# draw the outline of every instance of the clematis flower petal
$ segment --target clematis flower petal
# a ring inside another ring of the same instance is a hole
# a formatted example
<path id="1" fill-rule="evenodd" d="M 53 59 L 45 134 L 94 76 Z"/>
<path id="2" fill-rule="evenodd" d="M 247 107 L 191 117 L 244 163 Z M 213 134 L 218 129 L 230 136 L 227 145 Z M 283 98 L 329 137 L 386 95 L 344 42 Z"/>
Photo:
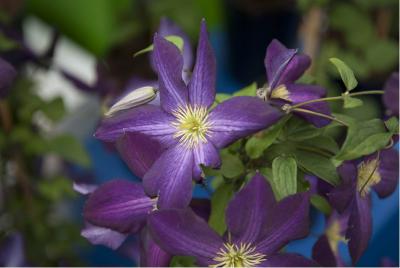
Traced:
<path id="1" fill-rule="evenodd" d="M 262 267 L 318 267 L 319 265 L 315 262 L 312 260 L 308 259 L 301 255 L 293 253 L 283 253 L 279 254 L 274 254 L 269 256 L 268 255 L 266 260 L 257 266 Z"/>
<path id="2" fill-rule="evenodd" d="M 81 235 L 87 239 L 88 241 L 94 245 L 102 245 L 110 248 L 115 250 L 115 249 L 119 248 L 126 239 L 128 235 L 106 228 L 97 226 L 87 223 L 85 228 L 81 231 Z"/>
<path id="3" fill-rule="evenodd" d="M 16 77 L 17 73 L 14 67 L 4 59 L 0 58 L 0 98 L 5 98 L 8 94 L 10 89 L 13 82 Z"/>
<path id="4" fill-rule="evenodd" d="M 144 228 L 141 232 L 140 247 L 140 267 L 168 267 L 171 259 L 172 255 L 166 252 L 162 249 L 160 247 L 153 239 L 148 230 L 148 228 Z"/>
<path id="5" fill-rule="evenodd" d="M 184 255 L 196 257 L 201 266 L 207 266 L 212 260 L 216 253 L 221 247 L 223 243 L 222 239 L 217 233 L 213 231 L 203 219 L 198 217 L 191 210 L 180 210 L 175 209 L 171 210 L 161 210 L 151 214 L 148 219 L 149 228 L 152 235 L 156 242 L 166 251 L 173 255 Z"/>
<path id="6" fill-rule="evenodd" d="M 358 261 L 361 256 L 366 249 L 372 233 L 372 227 L 371 204 L 370 195 L 366 195 L 365 197 L 361 197 L 359 193 L 357 192 L 352 205 L 352 211 L 349 220 L 349 226 L 346 234 L 346 238 L 349 239 L 349 247 L 350 255 L 354 264 Z"/>
<path id="7" fill-rule="evenodd" d="M 161 18 L 160 23 L 158 30 L 159 35 L 164 37 L 170 35 L 174 35 L 178 36 L 182 38 L 184 42 L 183 45 L 183 49 L 182 53 L 183 57 L 183 71 L 182 76 L 184 81 L 187 82 L 189 81 L 189 74 L 192 69 L 193 63 L 193 50 L 191 45 L 190 40 L 186 33 L 176 24 L 172 21 L 167 18 L 163 17 L 165 18 Z"/>
<path id="8" fill-rule="evenodd" d="M 137 232 L 144 224 L 148 213 L 151 212 L 156 202 L 150 198 L 145 194 L 141 185 L 125 180 L 112 180 L 100 186 L 95 192 L 91 194 L 84 207 L 84 218 L 89 222 L 95 225 L 112 229 L 122 233 Z"/>
<path id="9" fill-rule="evenodd" d="M 267 217 L 274 217 L 271 213 L 276 203 L 272 190 L 270 186 L 263 176 L 257 173 L 245 187 L 238 192 L 228 205 L 226 212 L 226 220 L 229 232 L 237 243 L 243 242 L 244 243 L 254 243 L 259 236 L 261 231 L 263 228 Z"/>
<path id="10" fill-rule="evenodd" d="M 153 55 L 157 70 L 159 81 L 159 87 L 161 103 L 162 108 L 167 112 L 171 112 L 180 107 L 187 105 L 188 99 L 188 90 L 182 78 L 183 60 L 182 56 L 178 48 L 173 44 L 162 37 L 155 35 L 154 40 L 154 50 Z"/>
<path id="11" fill-rule="evenodd" d="M 173 133 L 175 132 L 175 128 L 170 124 L 174 119 L 171 115 L 167 114 L 158 107 L 153 105 L 144 105 L 119 114 L 112 117 L 103 119 L 94 136 L 100 140 L 113 142 L 127 132 L 136 132 L 151 136 L 165 146 L 169 146 L 176 143 L 175 139 L 173 137 Z"/>
<path id="12" fill-rule="evenodd" d="M 204 107 L 208 107 L 212 105 L 214 101 L 215 97 L 216 68 L 216 61 L 213 50 L 209 42 L 208 38 L 206 25 L 205 20 L 202 20 L 197 51 L 197 55 L 196 62 L 193 73 L 191 79 L 189 83 L 189 99 L 191 104 Z"/>
<path id="13" fill-rule="evenodd" d="M 357 167 L 351 162 L 344 162 L 337 170 L 343 182 L 337 187 L 327 194 L 330 202 L 333 207 L 341 213 L 348 207 L 350 203 L 354 196 L 354 192 L 356 191 Z"/>
<path id="14" fill-rule="evenodd" d="M 143 178 L 143 186 L 147 194 L 151 196 L 158 196 L 158 208 L 182 208 L 187 206 L 191 200 L 192 192 L 193 155 L 192 151 L 182 146 L 178 145 L 170 148 L 163 153 L 153 165 Z"/>
<path id="15" fill-rule="evenodd" d="M 116 143 L 117 150 L 122 158 L 134 174 L 139 177 L 142 178 L 145 174 L 159 157 L 164 150 L 163 146 L 158 142 L 150 137 L 143 134 L 137 133 L 130 133 L 128 132 L 119 138 Z"/>
<path id="16" fill-rule="evenodd" d="M 381 178 L 380 182 L 372 187 L 378 194 L 382 198 L 386 197 L 392 194 L 396 189 L 399 179 L 399 154 L 397 150 L 393 149 L 389 149 L 387 150 L 382 150 L 380 154 L 380 163 L 378 169 Z"/>
<path id="17" fill-rule="evenodd" d="M 312 257 L 320 266 L 327 267 L 337 267 L 338 263 L 337 262 L 336 257 L 330 246 L 328 239 L 326 235 L 322 235 L 317 241 L 314 245 L 312 251 Z"/>
<path id="18" fill-rule="evenodd" d="M 193 178 L 198 180 L 201 176 L 202 171 L 200 165 L 203 165 L 209 167 L 216 168 L 220 166 L 221 165 L 221 161 L 218 150 L 215 147 L 212 143 L 213 142 L 208 142 L 204 143 L 200 143 L 193 151 L 194 158 L 193 173 Z"/>
<path id="19" fill-rule="evenodd" d="M 283 84 L 294 83 L 305 71 L 310 65 L 311 61 L 309 57 L 305 55 L 297 55 L 297 49 L 288 49 L 282 44 L 278 40 L 274 39 L 270 44 L 267 49 L 266 56 L 264 62 L 267 73 L 268 82 L 271 89 Z"/>
<path id="20" fill-rule="evenodd" d="M 309 193 L 302 193 L 289 196 L 280 201 L 268 215 L 269 215 L 265 224 L 264 229 L 257 244 L 257 250 L 267 255 L 271 253 L 276 252 L 291 240 L 299 239 L 307 235 L 309 231 Z"/>
<path id="21" fill-rule="evenodd" d="M 289 92 L 289 98 L 293 104 L 321 98 L 326 96 L 326 92 L 324 88 L 318 86 L 301 84 L 287 84 L 286 87 Z M 327 102 L 315 102 L 317 103 L 308 104 L 300 107 L 304 109 L 309 110 L 327 115 L 331 115 L 331 110 Z M 302 117 L 317 127 L 321 127 L 325 126 L 331 122 L 330 120 L 321 117 L 299 112 L 294 112 L 298 115 Z"/>
<path id="22" fill-rule="evenodd" d="M 268 127 L 277 122 L 283 115 L 280 111 L 259 99 L 254 97 L 240 96 L 242 97 L 234 97 L 223 102 L 215 107 L 211 112 L 209 116 L 209 119 L 212 124 L 211 129 L 210 139 L 217 148 L 222 148 L 235 141 L 246 136 Z"/>
<path id="23" fill-rule="evenodd" d="M 190 203 L 190 207 L 196 215 L 202 218 L 206 221 L 208 221 L 211 211 L 211 204 L 210 199 L 203 199 L 199 198 L 201 199 L 192 199 Z"/>
<path id="24" fill-rule="evenodd" d="M 388 80 L 387 80 L 385 84 L 384 89 L 383 101 L 386 107 L 389 111 L 390 115 L 399 116 L 399 72 L 394 72 L 396 73 L 392 73 Z"/>

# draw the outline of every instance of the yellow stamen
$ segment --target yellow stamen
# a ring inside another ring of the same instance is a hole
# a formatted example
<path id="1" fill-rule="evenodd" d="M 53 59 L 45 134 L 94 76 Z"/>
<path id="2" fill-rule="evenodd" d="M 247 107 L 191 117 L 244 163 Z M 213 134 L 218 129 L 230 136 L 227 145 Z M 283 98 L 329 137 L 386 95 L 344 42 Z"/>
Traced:
<path id="1" fill-rule="evenodd" d="M 372 159 L 374 160 L 366 161 L 362 162 L 359 166 L 358 169 L 357 188 L 363 198 L 366 194 L 367 194 L 372 186 L 375 185 L 381 181 L 381 177 L 379 171 L 378 172 L 379 163 L 379 159 Z"/>
<path id="2" fill-rule="evenodd" d="M 340 241 L 346 242 L 344 235 L 341 235 L 341 228 L 340 224 L 338 220 L 334 220 L 329 226 L 326 231 L 326 235 L 330 246 L 332 251 L 336 254 L 337 254 L 338 250 L 338 245 Z"/>
<path id="3" fill-rule="evenodd" d="M 180 142 L 189 148 L 192 148 L 196 146 L 201 142 L 205 143 L 210 133 L 211 124 L 208 120 L 208 111 L 206 107 L 194 106 L 187 106 L 183 107 L 180 107 L 172 113 L 176 117 L 176 121 L 171 124 L 178 130 L 174 135 L 174 137 L 179 139 Z"/>
<path id="4" fill-rule="evenodd" d="M 290 101 L 289 94 L 289 92 L 285 86 L 286 85 L 281 85 L 276 88 L 272 90 L 270 98 L 281 99 L 288 101 Z"/>
<path id="5" fill-rule="evenodd" d="M 224 245 L 213 259 L 217 263 L 209 267 L 255 267 L 262 262 L 266 260 L 266 255 L 256 252 L 256 248 L 251 246 L 251 244 L 240 243 L 240 245 L 233 244 L 229 243 L 225 243 Z"/>

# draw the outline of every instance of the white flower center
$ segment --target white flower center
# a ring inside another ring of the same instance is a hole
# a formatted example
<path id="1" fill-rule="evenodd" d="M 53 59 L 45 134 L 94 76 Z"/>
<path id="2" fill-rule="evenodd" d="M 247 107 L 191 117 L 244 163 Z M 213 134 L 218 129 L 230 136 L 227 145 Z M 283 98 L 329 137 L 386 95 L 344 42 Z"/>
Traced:
<path id="1" fill-rule="evenodd" d="M 217 263 L 210 267 L 255 267 L 262 262 L 266 260 L 266 255 L 256 252 L 256 248 L 251 246 L 251 244 L 242 243 L 239 245 L 229 243 L 225 243 L 224 245 L 213 259 Z"/>
<path id="2" fill-rule="evenodd" d="M 201 142 L 203 143 L 207 142 L 208 135 L 209 137 L 211 124 L 208 119 L 208 111 L 206 107 L 194 106 L 187 106 L 183 107 L 179 107 L 173 114 L 176 118 L 176 121 L 171 124 L 177 129 L 174 137 L 179 139 L 180 143 L 184 145 L 189 148 L 192 148 L 196 146 Z"/>

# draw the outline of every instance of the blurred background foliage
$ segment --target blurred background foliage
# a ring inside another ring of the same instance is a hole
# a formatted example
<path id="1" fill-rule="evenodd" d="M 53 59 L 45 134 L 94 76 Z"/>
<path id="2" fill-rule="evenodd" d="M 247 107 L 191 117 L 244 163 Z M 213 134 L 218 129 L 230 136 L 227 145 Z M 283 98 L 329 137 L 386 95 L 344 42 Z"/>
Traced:
<path id="1" fill-rule="evenodd" d="M 380 89 L 390 73 L 398 69 L 399 0 L 267 0 L 87 0 L 0 0 L 0 56 L 9 61 L 18 71 L 18 76 L 8 97 L 0 102 L 1 125 L 0 138 L 0 249 L 6 247 L 9 236 L 17 234 L 23 238 L 24 264 L 45 266 L 70 265 L 129 265 L 126 259 L 119 259 L 107 251 L 112 260 L 108 262 L 98 256 L 105 252 L 91 246 L 79 234 L 83 225 L 80 213 L 83 198 L 72 190 L 72 180 L 89 180 L 99 183 L 106 177 L 126 173 L 116 170 L 124 166 L 99 160 L 99 153 L 116 155 L 112 150 L 99 150 L 91 135 L 101 115 L 102 108 L 125 89 L 131 78 L 155 79 L 146 55 L 133 58 L 134 53 L 149 45 L 162 17 L 170 18 L 184 29 L 195 44 L 201 18 L 206 18 L 217 57 L 218 67 L 217 89 L 221 92 L 231 93 L 255 81 L 260 85 L 265 81 L 264 59 L 266 46 L 275 37 L 290 47 L 298 47 L 313 58 L 313 65 L 302 81 L 324 85 L 332 96 L 339 94 L 345 89 L 328 58 L 337 57 L 345 61 L 354 71 L 360 83 L 356 90 Z M 340 104 L 332 106 L 335 111 L 363 119 L 384 116 L 384 111 L 377 97 L 363 97 L 365 106 L 343 110 Z M 73 44 L 74 53 L 63 51 L 66 41 Z M 77 67 L 73 79 L 62 74 Z M 232 193 L 232 189 L 226 189 L 218 198 L 225 198 Z M 89 78 L 84 76 L 89 68 Z"/>

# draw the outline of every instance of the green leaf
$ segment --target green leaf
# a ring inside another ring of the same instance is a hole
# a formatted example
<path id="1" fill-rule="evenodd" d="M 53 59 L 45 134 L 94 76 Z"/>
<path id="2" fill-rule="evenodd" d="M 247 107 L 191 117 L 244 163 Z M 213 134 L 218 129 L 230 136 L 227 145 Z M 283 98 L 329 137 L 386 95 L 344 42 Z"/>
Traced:
<path id="1" fill-rule="evenodd" d="M 358 158 L 362 156 L 370 154 L 376 151 L 385 147 L 388 143 L 393 133 L 388 133 L 382 121 L 378 119 L 372 119 L 372 120 L 360 122 L 354 121 L 354 123 L 349 126 L 346 138 L 340 151 L 335 158 L 338 160 L 350 160 Z"/>
<path id="2" fill-rule="evenodd" d="M 387 40 L 381 40 L 377 38 L 375 41 L 368 46 L 365 57 L 369 67 L 370 67 L 371 71 L 380 72 L 389 71 L 393 69 L 397 65 L 398 59 L 398 45 L 397 41 Z"/>
<path id="3" fill-rule="evenodd" d="M 330 60 L 336 67 L 339 72 L 340 76 L 346 87 L 347 91 L 350 91 L 356 87 L 358 83 L 355 77 L 353 72 L 344 62 L 339 59 L 335 58 L 330 58 Z"/>
<path id="4" fill-rule="evenodd" d="M 233 184 L 229 184 L 223 183 L 225 184 L 221 184 L 213 194 L 211 198 L 211 214 L 209 219 L 209 223 L 210 227 L 214 229 L 217 233 L 221 235 L 225 232 L 226 228 L 225 217 L 225 211 L 228 204 L 234 193 L 233 188 Z"/>
<path id="5" fill-rule="evenodd" d="M 221 155 L 222 163 L 220 170 L 221 170 L 222 175 L 228 178 L 234 178 L 240 175 L 244 172 L 244 166 L 238 155 L 235 155 L 230 153 L 226 151 L 222 151 Z"/>
<path id="6" fill-rule="evenodd" d="M 175 256 L 171 259 L 170 263 L 170 267 L 195 267 L 195 258 L 191 256 Z"/>
<path id="7" fill-rule="evenodd" d="M 274 125 L 267 129 L 267 130 L 253 136 L 246 142 L 245 148 L 246 152 L 250 158 L 255 159 L 256 159 L 262 156 L 263 152 L 277 139 L 281 132 L 283 127 L 289 118 L 289 116 L 283 118 L 278 122 Z"/>
<path id="8" fill-rule="evenodd" d="M 343 94 L 344 99 L 344 103 L 343 107 L 346 109 L 354 108 L 363 105 L 363 101 L 357 98 L 355 98 L 351 97 L 346 94 Z"/>
<path id="9" fill-rule="evenodd" d="M 398 134 L 399 132 L 399 121 L 397 117 L 392 117 L 385 121 L 385 125 L 388 130 L 393 134 Z"/>
<path id="10" fill-rule="evenodd" d="M 85 167 L 90 167 L 90 159 L 87 153 L 84 148 L 78 140 L 72 136 L 68 135 L 60 135 L 51 140 L 49 144 L 49 151 L 57 154 L 66 160 Z"/>
<path id="11" fill-rule="evenodd" d="M 257 85 L 256 82 L 253 82 L 253 83 L 247 86 L 240 90 L 236 91 L 233 95 L 234 96 L 256 96 Z"/>
<path id="12" fill-rule="evenodd" d="M 165 36 L 164 38 L 175 45 L 181 52 L 183 49 L 184 40 L 179 36 L 173 35 L 167 35 L 169 36 Z M 134 56 L 135 57 L 142 54 L 152 51 L 153 51 L 154 47 L 154 45 L 152 44 L 147 47 L 135 53 Z"/>
<path id="13" fill-rule="evenodd" d="M 335 186 L 339 184 L 340 180 L 336 170 L 336 168 L 331 160 L 320 155 L 316 153 L 303 151 L 301 150 L 296 150 L 295 152 L 297 164 L 307 171 Z"/>
<path id="14" fill-rule="evenodd" d="M 231 97 L 233 97 L 229 94 L 223 93 L 217 93 L 216 96 L 215 101 L 219 103 L 220 103 L 230 98 Z"/>
<path id="15" fill-rule="evenodd" d="M 284 135 L 288 140 L 295 141 L 300 141 L 312 138 L 321 135 L 322 131 L 322 129 L 318 128 L 315 127 L 306 122 L 305 121 L 295 117 L 292 117 L 286 125 L 285 128 Z"/>
<path id="16" fill-rule="evenodd" d="M 301 149 L 302 148 L 307 147 L 321 149 L 328 152 L 335 154 L 339 151 L 339 147 L 335 140 L 332 137 L 328 136 L 319 136 L 304 140 L 296 143 L 296 147 Z"/>
<path id="17" fill-rule="evenodd" d="M 310 201 L 312 205 L 326 215 L 330 215 L 332 209 L 330 205 L 326 199 L 322 196 L 317 194 L 315 194 L 311 196 Z"/>
<path id="18" fill-rule="evenodd" d="M 38 190 L 42 196 L 43 196 L 51 201 L 56 201 L 66 197 L 74 197 L 76 194 L 72 188 L 71 181 L 70 179 L 63 177 L 54 177 L 54 178 L 47 180 L 41 180 L 38 184 Z"/>
<path id="19" fill-rule="evenodd" d="M 47 117 L 53 121 L 57 121 L 63 118 L 66 112 L 63 100 L 61 97 L 58 97 L 42 105 L 40 109 L 44 112 Z"/>
<path id="20" fill-rule="evenodd" d="M 289 195 L 296 193 L 297 187 L 297 166 L 296 161 L 294 158 L 286 156 L 281 156 L 274 159 L 272 165 L 272 172 L 273 174 L 270 180 L 277 200 L 280 200 Z"/>

